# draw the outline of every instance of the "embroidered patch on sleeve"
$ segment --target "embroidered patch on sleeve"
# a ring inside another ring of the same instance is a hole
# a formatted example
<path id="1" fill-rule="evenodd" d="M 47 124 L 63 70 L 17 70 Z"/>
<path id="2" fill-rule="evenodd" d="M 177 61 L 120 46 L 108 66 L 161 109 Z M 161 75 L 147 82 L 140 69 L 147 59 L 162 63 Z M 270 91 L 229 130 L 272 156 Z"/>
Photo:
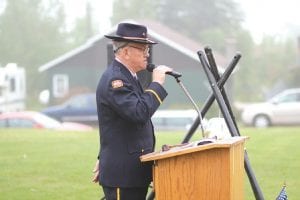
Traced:
<path id="1" fill-rule="evenodd" d="M 124 86 L 122 85 L 124 85 L 122 80 L 115 80 L 113 81 L 112 82 L 112 86 L 114 89 L 119 88 Z"/>

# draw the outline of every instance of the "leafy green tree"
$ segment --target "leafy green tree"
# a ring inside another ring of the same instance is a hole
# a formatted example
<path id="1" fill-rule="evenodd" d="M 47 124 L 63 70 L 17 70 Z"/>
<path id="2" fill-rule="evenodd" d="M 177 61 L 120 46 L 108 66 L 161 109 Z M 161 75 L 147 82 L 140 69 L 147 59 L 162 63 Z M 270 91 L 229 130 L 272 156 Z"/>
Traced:
<path id="1" fill-rule="evenodd" d="M 286 75 L 286 80 L 289 87 L 292 88 L 300 88 L 300 84 L 299 80 L 300 74 L 300 67 L 299 65 L 295 65 L 297 66 L 291 67 L 291 68 L 288 72 L 287 77 Z"/>
<path id="2" fill-rule="evenodd" d="M 93 10 L 89 1 L 87 1 L 86 4 L 86 12 L 85 16 L 78 18 L 75 21 L 75 27 L 70 31 L 69 35 L 69 39 L 73 45 L 74 46 L 76 46 L 83 43 L 89 39 L 91 37 L 97 33 L 96 29 L 93 23 L 92 14 Z"/>
<path id="3" fill-rule="evenodd" d="M 43 78 L 38 72 L 37 67 L 55 58 L 70 49 L 71 45 L 68 43 L 67 38 L 68 34 L 65 28 L 65 17 L 63 4 L 58 0 L 48 0 L 47 2 L 40 0 L 9 0 L 4 11 L 0 17 L 0 61 L 1 65 L 5 65 L 10 62 L 14 62 L 26 69 L 27 83 L 27 89 L 28 97 L 33 97 L 28 101 L 37 99 L 37 95 L 43 85 Z"/>
<path id="4" fill-rule="evenodd" d="M 204 43 L 212 44 L 217 50 L 225 50 L 224 42 L 224 38 L 235 36 L 235 31 L 239 30 L 243 16 L 237 4 L 231 0 L 199 0 L 201 1 L 189 0 L 182 1 L 180 0 L 170 0 L 152 1 L 148 0 L 144 1 L 132 0 L 116 0 L 114 3 L 114 13 L 112 19 L 113 23 L 116 23 L 124 19 L 137 19 L 144 18 L 157 20 L 171 28 L 180 32 L 185 35 L 189 36 Z"/>
<path id="5" fill-rule="evenodd" d="M 246 101 L 252 101 L 265 100 L 267 96 L 269 90 L 276 89 L 275 87 L 279 84 L 283 84 L 282 87 L 289 87 L 295 83 L 293 78 L 294 74 L 297 74 L 297 70 L 292 70 L 296 63 L 295 41 L 288 39 L 279 41 L 274 38 L 275 37 L 267 36 L 263 38 L 261 43 L 257 45 L 252 45 L 252 47 L 247 47 L 246 50 L 247 53 L 243 54 L 241 61 L 241 66 L 237 72 L 236 81 L 236 91 L 238 91 L 239 99 Z M 246 49 L 242 47 L 237 49 Z"/>
<path id="6" fill-rule="evenodd" d="M 152 19 L 159 19 L 157 18 L 157 14 L 159 7 L 159 1 L 147 0 L 142 0 L 144 1 L 138 0 L 115 0 L 113 6 L 113 10 L 112 23 L 115 24 L 123 20 L 130 19 L 145 19 L 143 18 Z"/>
<path id="7" fill-rule="evenodd" d="M 161 8 L 159 14 L 160 19 L 163 23 L 168 24 L 175 30 L 178 30 L 190 36 L 205 42 L 209 39 L 212 43 L 214 41 L 209 37 L 213 36 L 214 39 L 217 35 L 217 38 L 229 36 L 231 37 L 234 35 L 228 35 L 234 33 L 240 26 L 242 15 L 238 8 L 237 4 L 231 0 L 202 0 L 198 1 L 192 0 L 187 0 L 183 1 L 179 0 L 163 0 L 161 4 Z"/>
<path id="8" fill-rule="evenodd" d="M 5 9 L 0 15 L 0 64 L 5 65 L 10 62 L 14 62 L 26 69 L 27 83 L 29 101 L 32 100 L 37 101 L 37 96 L 43 86 L 44 80 L 41 74 L 38 73 L 38 67 L 47 62 L 48 62 L 84 42 L 95 33 L 91 18 L 91 9 L 89 2 L 87 2 L 87 15 L 77 20 L 75 27 L 71 31 L 67 29 L 65 12 L 64 7 L 63 0 L 7 0 Z"/>
<path id="9" fill-rule="evenodd" d="M 66 50 L 65 41 L 64 23 L 65 19 L 63 7 L 58 0 L 53 0 L 49 1 L 49 8 L 45 8 L 41 0 L 11 0 L 7 2 L 7 6 L 0 18 L 0 43 L 1 47 L 0 52 L 0 61 L 3 65 L 8 62 L 16 62 L 20 65 L 24 66 L 27 70 L 32 71 L 36 70 L 36 67 L 53 58 Z"/>
<path id="10" fill-rule="evenodd" d="M 271 88 L 275 86 L 279 81 L 283 81 L 287 85 L 287 78 L 291 68 L 296 65 L 296 52 L 295 43 L 294 39 L 288 39 L 281 41 L 276 40 L 276 38 L 272 37 L 265 37 L 259 46 L 259 50 L 262 52 L 256 58 L 260 60 L 259 64 L 260 70 L 260 75 L 263 85 L 267 88 Z"/>
<path id="11" fill-rule="evenodd" d="M 255 47 L 256 47 L 249 32 L 243 30 L 239 30 L 236 34 L 235 40 L 237 41 L 235 49 L 239 52 L 242 56 L 233 74 L 231 79 L 233 79 L 234 95 L 235 96 L 234 100 L 241 101 L 250 101 L 255 100 L 257 92 L 256 91 L 260 82 L 258 78 L 257 73 L 259 73 L 259 70 L 257 70 L 257 60 L 253 59 L 254 57 Z M 233 55 L 229 55 L 228 57 L 233 57 Z"/>

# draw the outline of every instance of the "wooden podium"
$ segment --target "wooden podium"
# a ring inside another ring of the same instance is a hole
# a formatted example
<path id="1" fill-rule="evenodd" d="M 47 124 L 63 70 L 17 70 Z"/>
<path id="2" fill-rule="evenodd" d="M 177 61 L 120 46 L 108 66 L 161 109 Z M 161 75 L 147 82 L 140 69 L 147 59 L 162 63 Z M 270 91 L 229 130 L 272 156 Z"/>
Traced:
<path id="1" fill-rule="evenodd" d="M 141 157 L 141 162 L 154 161 L 153 170 L 153 179 L 155 196 L 155 200 L 240 200 L 244 199 L 244 142 L 247 137 L 232 137 L 224 140 L 216 140 L 215 142 L 198 146 L 196 142 L 179 147 L 174 147 L 167 151 L 150 153 Z"/>

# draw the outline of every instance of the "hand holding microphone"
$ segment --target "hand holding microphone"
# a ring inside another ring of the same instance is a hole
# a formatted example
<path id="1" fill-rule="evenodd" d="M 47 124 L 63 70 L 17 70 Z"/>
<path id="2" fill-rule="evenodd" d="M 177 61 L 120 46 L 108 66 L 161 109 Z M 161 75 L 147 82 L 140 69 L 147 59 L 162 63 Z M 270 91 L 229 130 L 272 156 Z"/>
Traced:
<path id="1" fill-rule="evenodd" d="M 171 75 L 172 76 L 176 78 L 183 76 L 179 73 L 172 70 L 173 69 L 169 67 L 164 65 L 155 66 L 154 64 L 149 64 L 147 65 L 147 69 L 149 72 L 153 72 L 152 78 L 154 82 L 159 82 L 157 83 L 163 84 L 165 80 L 165 74 Z"/>
<path id="2" fill-rule="evenodd" d="M 178 78 L 182 76 L 181 73 L 174 71 L 171 69 L 171 71 L 167 71 L 166 74 L 170 75 L 176 78 Z M 155 68 L 159 67 L 154 65 L 154 64 L 149 63 L 147 66 L 147 70 L 150 72 L 152 72 Z"/>

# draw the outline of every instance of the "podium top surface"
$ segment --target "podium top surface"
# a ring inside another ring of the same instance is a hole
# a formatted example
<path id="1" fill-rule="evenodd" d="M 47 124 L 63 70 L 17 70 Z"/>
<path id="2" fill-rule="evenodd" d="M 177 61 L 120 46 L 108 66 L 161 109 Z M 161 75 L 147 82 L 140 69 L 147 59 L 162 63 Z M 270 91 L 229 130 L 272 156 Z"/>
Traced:
<path id="1" fill-rule="evenodd" d="M 171 148 L 170 150 L 164 151 L 159 151 L 147 154 L 140 157 L 140 159 L 142 162 L 158 160 L 181 155 L 195 152 L 202 151 L 215 148 L 228 148 L 232 146 L 232 145 L 236 145 L 244 142 L 248 137 L 246 136 L 241 136 L 239 137 L 232 137 L 220 140 L 214 140 L 213 142 L 206 144 L 200 145 L 196 145 L 200 142 L 205 141 L 205 140 L 206 139 L 188 143 L 185 145 L 180 146 Z"/>

